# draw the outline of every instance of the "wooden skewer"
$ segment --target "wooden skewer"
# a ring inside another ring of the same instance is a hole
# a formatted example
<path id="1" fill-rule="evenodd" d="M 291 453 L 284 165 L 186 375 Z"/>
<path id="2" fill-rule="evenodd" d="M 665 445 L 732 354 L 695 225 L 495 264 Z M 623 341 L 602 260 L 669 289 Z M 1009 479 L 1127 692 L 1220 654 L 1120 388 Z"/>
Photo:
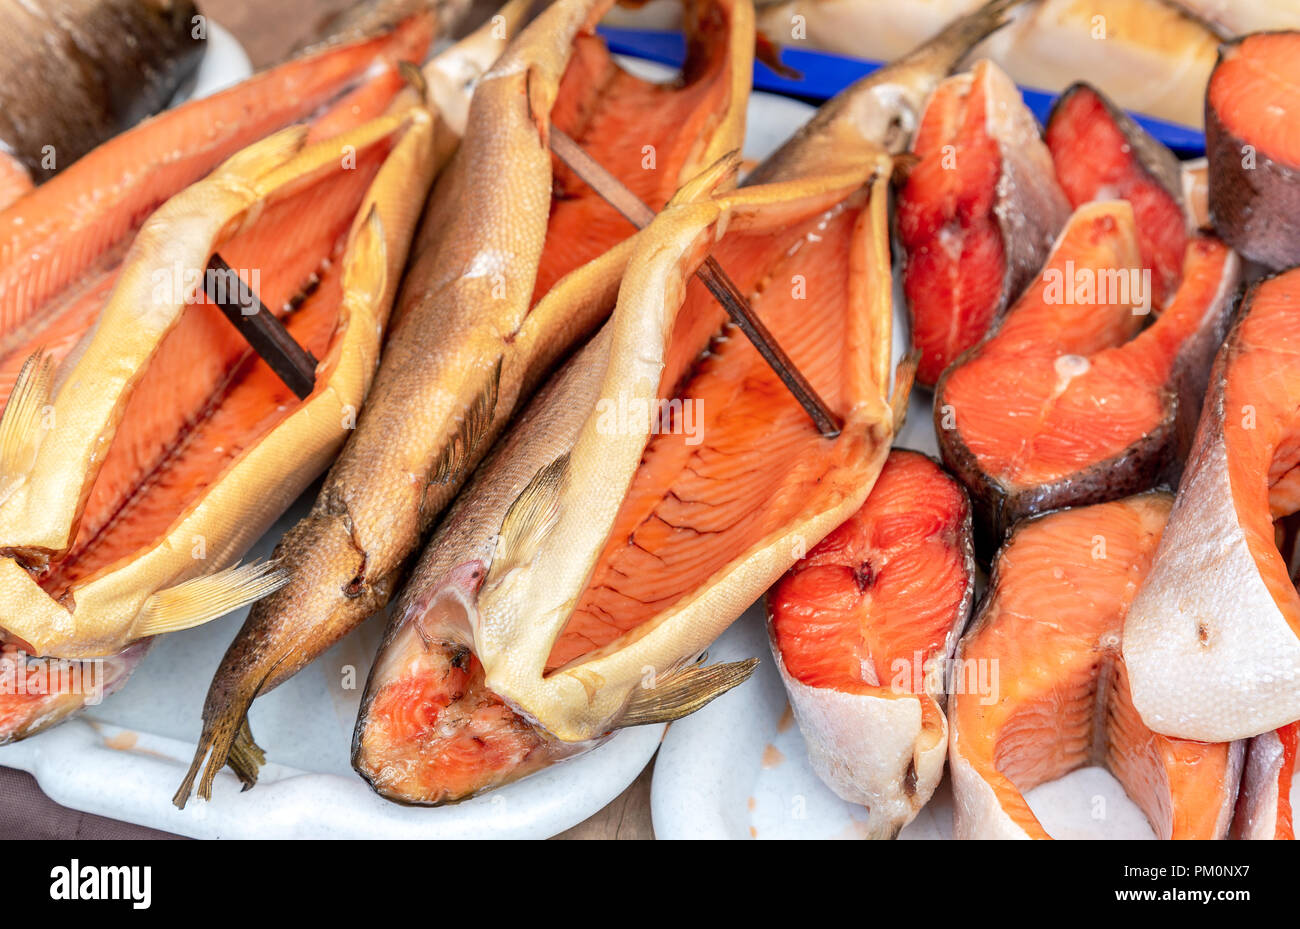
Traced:
<path id="1" fill-rule="evenodd" d="M 709 256 L 697 271 L 697 275 L 807 413 L 822 436 L 835 437 L 840 433 L 840 420 L 796 367 L 749 305 L 747 299 L 713 256 Z M 552 125 L 550 129 L 550 147 L 560 160 L 639 230 L 654 220 L 655 212 L 565 133 Z"/>
<path id="2" fill-rule="evenodd" d="M 218 306 L 254 350 L 299 399 L 306 399 L 314 388 L 317 359 L 291 336 L 283 324 L 219 255 L 213 255 L 204 278 L 205 292 L 210 300 Z M 225 278 L 224 287 L 217 284 L 217 275 Z"/>

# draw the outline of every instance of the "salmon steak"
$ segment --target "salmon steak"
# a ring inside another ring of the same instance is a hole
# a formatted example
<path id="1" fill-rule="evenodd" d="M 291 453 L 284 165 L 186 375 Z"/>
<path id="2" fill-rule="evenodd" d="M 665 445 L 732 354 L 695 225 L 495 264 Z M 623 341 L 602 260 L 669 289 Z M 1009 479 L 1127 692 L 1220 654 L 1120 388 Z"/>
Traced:
<path id="1" fill-rule="evenodd" d="M 1300 139 L 1295 136 L 1300 120 L 1300 31 L 1280 31 L 1249 35 L 1223 45 L 1208 86 L 1206 98 L 1206 151 L 1209 164 L 1209 205 L 1215 229 L 1224 240 L 1245 257 L 1276 270 L 1300 264 Z"/>
<path id="2" fill-rule="evenodd" d="M 1106 766 L 1145 815 L 1157 837 L 1164 839 L 1221 839 L 1228 835 L 1244 753 L 1244 742 L 1210 744 L 1168 737 L 1148 730 L 1134 708 L 1120 640 L 1125 614 L 1155 555 L 1173 501 L 1168 493 L 1151 492 L 1117 501 L 1053 512 L 1019 523 L 997 556 L 988 590 L 971 627 L 961 639 L 952 673 L 949 748 L 954 796 L 954 837 L 961 839 L 1051 838 L 1025 800 L 1025 792 L 1086 765 Z"/>
<path id="3" fill-rule="evenodd" d="M 1297 743 L 1300 739 L 1300 721 L 1250 739 L 1232 829 L 1232 837 L 1236 839 L 1281 840 L 1294 840 L 1293 798 L 1295 789 Z"/>
<path id="4" fill-rule="evenodd" d="M 434 116 L 423 106 L 409 106 L 326 141 L 308 145 L 308 127 L 286 129 L 247 149 L 158 209 L 137 234 L 97 323 L 61 366 L 39 351 L 25 363 L 0 424 L 0 620 L 4 641 L 31 656 L 85 659 L 117 655 L 150 637 L 207 622 L 278 587 L 283 573 L 265 564 L 233 565 L 341 448 L 376 366 L 381 338 L 422 200 L 435 172 Z M 299 401 L 208 298 L 204 270 L 218 249 L 231 267 L 258 279 L 260 296 L 297 342 L 319 359 L 311 395 Z M 49 721 L 53 714 L 37 705 L 31 711 Z M 18 721 L 14 731 L 31 732 L 32 725 Z M 299 219 L 305 211 L 316 219 L 307 227 Z"/>
<path id="5" fill-rule="evenodd" d="M 1182 166 L 1174 155 L 1088 83 L 1076 83 L 1058 98 L 1049 117 L 1045 136 L 1060 184 L 1073 208 L 1094 200 L 1123 199 L 1133 206 L 1143 265 L 1152 272 L 1151 304 L 1161 307 L 1176 290 L 1181 276 L 1190 224 Z"/>
<path id="6" fill-rule="evenodd" d="M 911 343 L 921 354 L 916 380 L 931 387 L 956 357 L 980 340 L 1039 270 L 1071 210 L 1057 182 L 1051 156 L 1040 136 L 1038 126 L 1011 80 L 993 63 L 982 60 L 969 72 L 946 79 L 929 99 L 911 149 L 919 160 L 910 170 L 897 202 L 897 225 L 905 256 L 903 285 L 911 320 Z"/>
<path id="7" fill-rule="evenodd" d="M 975 580 L 970 508 L 964 488 L 928 457 L 912 450 L 891 451 L 864 505 L 798 562 L 766 595 L 768 627 L 773 654 L 816 774 L 842 799 L 868 808 L 867 835 L 892 839 L 930 799 L 943 773 L 949 735 L 944 711 L 946 666 L 971 611 Z"/>
<path id="8" fill-rule="evenodd" d="M 232 758 L 247 759 L 244 718 L 254 698 L 282 683 L 388 602 L 435 521 L 515 413 L 559 362 L 596 330 L 613 308 L 635 228 L 549 152 L 551 126 L 565 132 L 653 208 L 661 208 L 681 184 L 742 142 L 754 43 L 751 0 L 686 0 L 689 56 L 679 81 L 653 84 L 619 68 L 594 30 L 613 0 L 557 0 L 518 33 L 506 28 L 509 45 L 475 88 L 461 143 L 430 198 L 403 285 L 380 371 L 354 433 L 331 470 L 310 514 L 286 533 L 275 553 L 292 577 L 288 587 L 256 604 L 218 669 L 207 697 L 195 768 L 206 765 L 198 792 L 206 798 L 214 775 Z M 236 764 L 236 773 L 249 785 L 256 779 L 256 766 Z M 517 0 L 509 17 L 517 21 L 531 4 Z M 181 804 L 190 791 L 188 780 L 176 797 Z"/>
<path id="9" fill-rule="evenodd" d="M 1233 326 L 1217 355 L 1195 438 L 1167 532 L 1153 568 L 1126 621 L 1124 646 L 1136 706 L 1147 726 L 1161 733 L 1207 741 L 1223 741 L 1259 735 L 1300 719 L 1300 598 L 1278 546 L 1282 520 L 1300 508 L 1300 443 L 1296 437 L 1300 399 L 1300 268 L 1252 284 L 1245 292 Z"/>
<path id="10" fill-rule="evenodd" d="M 239 150 L 291 124 L 307 121 L 312 141 L 331 137 L 382 114 L 407 85 L 397 68 L 400 62 L 422 60 L 433 36 L 431 17 L 420 15 L 406 20 L 391 32 L 318 50 L 262 73 L 217 94 L 181 105 L 114 137 L 0 213 L 0 409 L 7 400 L 22 364 L 40 347 L 55 364 L 61 362 L 95 324 L 121 273 L 122 263 L 142 223 L 166 200 L 206 175 Z"/>
<path id="11" fill-rule="evenodd" d="M 1140 246 L 1131 204 L 1123 200 L 1087 203 L 1075 211 L 1043 270 L 988 337 L 945 373 L 936 390 L 934 416 L 943 462 L 970 490 L 982 544 L 991 551 L 1017 519 L 1053 508 L 1104 501 L 1147 489 L 1176 475 L 1194 429 L 1207 369 L 1224 331 L 1239 275 L 1239 263 L 1231 251 L 1212 237 L 1193 238 L 1186 249 L 1182 285 L 1152 323 L 1142 298 Z"/>

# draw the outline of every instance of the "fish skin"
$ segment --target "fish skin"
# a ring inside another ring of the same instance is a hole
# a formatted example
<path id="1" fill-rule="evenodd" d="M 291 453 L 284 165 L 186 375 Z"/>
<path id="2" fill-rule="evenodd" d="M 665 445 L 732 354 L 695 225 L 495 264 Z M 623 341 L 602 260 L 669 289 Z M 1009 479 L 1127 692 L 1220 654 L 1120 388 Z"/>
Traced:
<path id="1" fill-rule="evenodd" d="M 39 4 L 18 0 L 0 0 L 0 22 L 3 26 L 4 50 L 0 55 L 0 152 L 11 154 L 35 183 L 43 182 L 109 138 L 165 107 L 181 85 L 195 73 L 206 47 L 205 35 L 195 35 L 196 10 L 191 0 L 45 0 Z M 53 166 L 46 156 L 53 152 Z"/>
<path id="2" fill-rule="evenodd" d="M 22 740 L 49 729 L 82 710 L 86 706 L 85 694 L 67 693 L 18 695 L 11 693 L 0 694 L 0 745 Z M 118 654 L 103 659 L 99 670 L 95 670 L 93 661 L 81 662 L 82 668 L 78 671 L 70 671 L 71 680 L 87 681 L 91 675 L 104 675 L 97 680 L 102 689 L 99 696 L 106 697 L 120 689 L 147 653 L 153 642 L 153 637 L 134 642 Z M 12 652 L 0 653 L 0 665 L 13 660 Z"/>
<path id="3" fill-rule="evenodd" d="M 1294 723 L 1283 729 L 1265 733 L 1251 739 L 1248 745 L 1245 764 L 1232 827 L 1232 838 L 1243 840 L 1294 840 L 1293 813 L 1291 802 L 1295 772 L 1297 744 L 1300 723 Z"/>
<path id="4" fill-rule="evenodd" d="M 772 605 L 779 586 L 769 591 L 765 599 L 768 619 L 769 644 L 815 772 L 843 800 L 866 807 L 865 838 L 891 839 L 918 814 L 936 790 L 944 771 L 948 740 L 948 721 L 942 709 L 947 697 L 943 682 L 946 675 L 939 675 L 938 686 L 920 694 L 863 693 L 810 685 L 793 676 L 787 668 L 778 640 Z M 896 447 L 890 456 L 915 455 L 933 464 L 935 475 L 949 482 L 964 506 L 956 530 L 955 546 L 960 553 L 966 582 L 950 621 L 944 643 L 925 659 L 925 685 L 936 683 L 930 675 L 929 661 L 950 661 L 970 614 L 974 600 L 976 575 L 971 510 L 964 488 L 927 456 Z M 930 700 L 941 726 L 936 737 L 925 729 L 922 704 Z M 877 511 L 882 522 L 890 513 Z M 872 505 L 869 495 L 863 512 Z"/>
<path id="5" fill-rule="evenodd" d="M 1152 491 L 1118 501 L 1048 512 L 1019 522 L 1000 552 L 978 613 L 957 647 L 957 672 L 969 661 L 999 662 L 999 690 L 990 704 L 954 685 L 949 714 L 950 733 L 949 756 L 954 796 L 954 839 L 1051 839 L 1025 801 L 1022 792 L 1087 764 L 1107 764 L 1127 790 L 1154 782 L 1164 787 L 1163 797 L 1135 797 L 1159 838 L 1226 838 L 1244 758 L 1245 742 L 1206 747 L 1141 731 L 1128 733 L 1137 739 L 1154 739 L 1157 766 L 1186 764 L 1191 788 L 1207 786 L 1196 757 L 1185 761 L 1187 750 L 1204 761 L 1219 755 L 1223 773 L 1214 787 L 1217 807 L 1198 809 L 1191 794 L 1174 795 L 1166 775 L 1148 780 L 1130 768 L 1131 785 L 1114 764 L 1151 759 L 1144 751 L 1116 743 L 1116 703 L 1123 704 L 1128 675 L 1117 632 L 1123 616 L 1096 617 L 1104 621 L 1082 629 L 1056 621 L 1041 624 L 1040 635 L 1052 637 L 1046 644 L 1023 635 L 1034 616 L 1014 585 L 1035 583 L 1018 575 L 1027 563 L 1037 567 L 1043 556 L 1011 561 L 1018 545 L 1075 546 L 1063 559 L 1063 573 L 1042 579 L 1033 590 L 1049 596 L 1086 596 L 1089 610 L 1124 608 L 1125 593 L 1077 589 L 1080 554 L 1097 545 L 1092 534 L 1104 527 L 1093 518 L 1104 513 L 1127 513 L 1119 528 L 1135 531 L 1132 539 L 1107 533 L 1107 561 L 1126 554 L 1135 558 L 1109 570 L 1141 573 L 1143 553 L 1149 558 L 1172 502 L 1168 492 Z M 1045 704 L 1052 715 L 1042 723 L 1061 733 L 1059 744 L 1023 743 L 1017 711 L 1034 709 Z M 1070 703 L 1071 672 L 1089 676 L 1083 703 Z M 1088 740 L 1080 745 L 1070 724 L 1082 725 Z M 1007 657 L 1027 660 L 1022 669 L 1008 666 Z M 1035 656 L 1055 651 L 1056 663 Z"/>
<path id="6" fill-rule="evenodd" d="M 1243 256 L 1277 272 L 1300 262 L 1300 155 L 1297 151 L 1278 152 L 1252 134 L 1248 139 L 1233 110 L 1242 105 L 1240 98 L 1220 102 L 1220 88 L 1231 79 L 1225 76 L 1225 68 L 1246 55 L 1254 43 L 1288 39 L 1292 43 L 1287 52 L 1300 48 L 1300 30 L 1244 37 L 1223 44 L 1206 95 L 1206 152 L 1209 165 L 1209 212 L 1217 233 Z M 1293 90 L 1284 84 L 1273 97 L 1258 104 L 1284 110 L 1272 119 L 1280 125 L 1291 125 L 1297 112 L 1290 100 Z M 1255 67 L 1267 67 L 1266 61 Z"/>
<path id="7" fill-rule="evenodd" d="M 49 405 L 54 426 L 38 436 L 34 458 L 0 507 L 0 536 L 7 556 L 0 558 L 0 601 L 6 605 L 1 626 L 43 656 L 86 658 L 115 654 L 144 633 L 150 595 L 233 564 L 325 466 L 346 438 L 344 409 L 360 405 L 377 362 L 379 341 L 419 210 L 409 202 L 427 190 L 433 174 L 433 119 L 419 107 L 379 118 L 341 137 L 305 147 L 306 127 L 287 129 L 238 154 L 208 178 L 171 199 L 146 222 L 133 244 L 117 286 L 94 332 L 61 372 Z M 360 152 L 391 141 L 395 144 L 359 207 L 344 256 L 339 334 L 322 363 L 314 393 L 266 435 L 255 440 L 193 499 L 162 539 L 137 552 L 129 562 L 72 584 L 70 598 L 61 604 L 35 582 L 21 553 L 35 549 L 51 560 L 70 548 L 90 492 L 141 372 L 185 310 L 186 295 L 156 290 L 157 267 L 202 268 L 219 240 L 255 216 L 268 198 L 338 168 L 341 144 Z M 205 538 L 207 559 L 194 559 L 187 540 Z"/>
<path id="8" fill-rule="evenodd" d="M 221 746 L 232 744 L 251 700 L 287 679 L 387 602 L 417 545 L 513 414 L 554 364 L 610 311 L 631 245 L 627 239 L 604 258 L 576 270 L 530 309 L 534 277 L 545 243 L 552 192 L 552 159 L 546 139 L 550 113 L 577 34 L 593 27 L 613 0 L 559 0 L 532 21 L 484 76 L 471 101 L 466 134 L 433 193 L 412 256 L 379 373 L 353 436 L 329 473 L 313 511 L 283 537 L 276 554 L 294 574 L 289 587 L 256 604 L 216 674 L 205 710 L 204 745 L 216 743 L 210 773 L 225 763 Z M 740 145 L 751 66 L 752 14 L 747 0 L 724 0 L 731 17 L 724 112 L 683 173 Z M 237 771 L 249 784 L 256 772 Z"/>
<path id="9" fill-rule="evenodd" d="M 1293 599 L 1276 600 L 1263 569 L 1286 573 L 1278 555 L 1262 553 L 1263 564 L 1256 562 L 1234 495 L 1226 431 L 1248 414 L 1228 407 L 1230 368 L 1249 359 L 1252 350 L 1242 342 L 1259 294 L 1271 284 L 1284 287 L 1300 273 L 1294 270 L 1250 284 L 1241 298 L 1233 326 L 1218 352 L 1192 450 L 1180 484 L 1174 508 L 1152 570 L 1130 610 L 1125 624 L 1124 656 L 1132 677 L 1134 702 L 1146 725 L 1160 733 L 1209 742 L 1256 736 L 1300 719 L 1300 640 L 1288 618 L 1298 610 Z M 1259 429 L 1277 429 L 1264 405 L 1270 396 L 1260 391 Z M 1259 502 L 1248 499 L 1241 508 L 1256 508 Z M 1286 353 L 1288 345 L 1280 342 L 1276 350 Z M 1289 597 L 1298 597 L 1288 580 Z M 1294 365 L 1288 358 L 1277 367 Z M 1294 404 L 1294 397 L 1277 401 Z"/>

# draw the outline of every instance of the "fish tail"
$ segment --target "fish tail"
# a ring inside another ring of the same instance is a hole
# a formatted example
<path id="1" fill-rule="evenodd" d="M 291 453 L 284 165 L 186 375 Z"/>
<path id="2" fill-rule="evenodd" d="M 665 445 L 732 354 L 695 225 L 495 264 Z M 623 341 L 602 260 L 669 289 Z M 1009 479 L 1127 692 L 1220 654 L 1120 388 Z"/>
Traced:
<path id="1" fill-rule="evenodd" d="M 255 785 L 260 768 L 265 762 L 265 753 L 255 742 L 246 716 L 259 688 L 241 688 L 232 695 L 220 688 L 220 680 L 214 682 L 205 706 L 203 729 L 190 767 L 173 799 L 174 805 L 182 810 L 194 791 L 194 784 L 198 778 L 198 797 L 210 801 L 213 782 L 218 772 L 227 764 L 240 780 L 245 791 Z M 214 705 L 220 707 L 213 712 Z"/>
<path id="2" fill-rule="evenodd" d="M 917 370 L 922 353 L 914 347 L 900 360 L 896 368 L 893 391 L 890 397 L 890 403 L 893 422 L 893 431 L 896 436 L 905 423 L 910 397 L 914 385 Z"/>

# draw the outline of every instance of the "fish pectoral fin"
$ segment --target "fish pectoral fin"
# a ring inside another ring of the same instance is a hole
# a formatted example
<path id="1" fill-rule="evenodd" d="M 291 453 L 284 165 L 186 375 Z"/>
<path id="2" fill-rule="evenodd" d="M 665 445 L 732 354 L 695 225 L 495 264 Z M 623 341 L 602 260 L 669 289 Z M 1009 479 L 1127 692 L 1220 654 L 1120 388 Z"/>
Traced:
<path id="1" fill-rule="evenodd" d="M 760 662 L 756 657 L 739 661 L 705 666 L 697 664 L 670 673 L 659 680 L 654 687 L 641 689 L 630 701 L 616 728 L 674 721 L 691 714 L 749 678 Z"/>
<path id="2" fill-rule="evenodd" d="M 51 400 L 55 365 L 52 356 L 43 348 L 38 348 L 24 362 L 0 421 L 0 503 L 7 499 L 25 480 L 34 463 L 40 437 L 39 424 Z"/>
<path id="3" fill-rule="evenodd" d="M 146 600 L 134 631 L 138 638 L 183 630 L 203 624 L 279 590 L 288 583 L 291 574 L 274 562 L 252 562 L 225 569 L 214 574 L 194 579 L 153 594 Z"/>
<path id="4" fill-rule="evenodd" d="M 510 506 L 503 518 L 494 555 L 484 582 L 484 588 L 490 588 L 515 569 L 531 562 L 560 515 L 560 496 L 565 485 L 570 455 L 566 452 L 538 470 L 532 479 Z"/>
<path id="5" fill-rule="evenodd" d="M 897 435 L 901 430 L 905 422 L 911 393 L 921 357 L 921 352 L 914 348 L 907 353 L 899 362 L 896 368 L 893 389 L 890 399 L 894 434 Z"/>

